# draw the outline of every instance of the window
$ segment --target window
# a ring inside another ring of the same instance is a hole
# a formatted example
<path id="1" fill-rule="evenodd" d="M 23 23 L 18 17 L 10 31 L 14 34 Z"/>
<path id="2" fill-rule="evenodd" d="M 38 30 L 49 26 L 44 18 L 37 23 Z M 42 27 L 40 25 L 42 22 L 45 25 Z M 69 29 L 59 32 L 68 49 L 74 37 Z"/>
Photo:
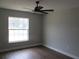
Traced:
<path id="1" fill-rule="evenodd" d="M 14 43 L 18 42 L 27 41 L 29 40 L 29 19 L 28 18 L 24 18 L 14 17 L 8 17 L 8 28 L 9 36 L 8 34 L 9 38 L 9 41 L 8 39 L 9 43 Z"/>

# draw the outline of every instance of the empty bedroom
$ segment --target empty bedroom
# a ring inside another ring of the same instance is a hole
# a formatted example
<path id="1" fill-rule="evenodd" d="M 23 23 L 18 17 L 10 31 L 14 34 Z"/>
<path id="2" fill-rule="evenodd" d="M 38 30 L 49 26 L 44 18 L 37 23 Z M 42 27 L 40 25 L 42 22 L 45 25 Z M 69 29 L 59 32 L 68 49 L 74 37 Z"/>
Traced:
<path id="1" fill-rule="evenodd" d="M 77 0 L 0 0 L 0 59 L 79 59 L 79 1 Z"/>

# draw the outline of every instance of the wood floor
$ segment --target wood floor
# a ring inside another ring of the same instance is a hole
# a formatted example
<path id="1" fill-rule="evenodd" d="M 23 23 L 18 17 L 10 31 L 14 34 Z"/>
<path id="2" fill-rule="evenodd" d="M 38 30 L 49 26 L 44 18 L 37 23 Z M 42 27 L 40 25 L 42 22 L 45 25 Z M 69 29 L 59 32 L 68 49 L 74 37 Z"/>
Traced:
<path id="1" fill-rule="evenodd" d="M 0 59 L 73 59 L 66 56 L 56 52 L 47 48 L 43 46 L 37 46 L 35 47 L 30 48 L 19 50 L 13 51 L 2 53 L 0 53 Z"/>

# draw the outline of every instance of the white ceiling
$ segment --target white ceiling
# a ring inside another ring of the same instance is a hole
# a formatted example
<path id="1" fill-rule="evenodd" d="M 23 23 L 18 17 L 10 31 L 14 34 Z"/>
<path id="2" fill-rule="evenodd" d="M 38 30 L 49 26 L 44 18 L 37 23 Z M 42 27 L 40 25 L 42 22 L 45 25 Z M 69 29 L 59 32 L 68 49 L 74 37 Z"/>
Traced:
<path id="1" fill-rule="evenodd" d="M 11 9 L 25 11 L 32 11 L 30 10 L 34 8 L 36 4 L 35 3 L 36 0 L 0 0 L 0 7 L 3 8 Z M 70 8 L 79 7 L 79 0 L 40 0 L 40 5 L 44 6 L 45 8 L 43 9 L 50 9 L 48 8 L 56 10 L 62 9 L 65 9 Z"/>

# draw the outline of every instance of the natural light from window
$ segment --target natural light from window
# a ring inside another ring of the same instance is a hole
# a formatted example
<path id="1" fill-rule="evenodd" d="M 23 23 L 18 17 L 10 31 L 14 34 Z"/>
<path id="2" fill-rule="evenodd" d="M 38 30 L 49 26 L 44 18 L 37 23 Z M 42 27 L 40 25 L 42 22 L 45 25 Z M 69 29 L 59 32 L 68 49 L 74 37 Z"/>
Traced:
<path id="1" fill-rule="evenodd" d="M 9 34 L 8 32 L 9 36 L 8 34 L 9 38 L 8 42 L 9 40 L 9 43 L 14 43 L 19 42 L 28 41 L 29 39 L 29 19 L 27 18 L 13 17 L 8 17 L 8 30 Z"/>

